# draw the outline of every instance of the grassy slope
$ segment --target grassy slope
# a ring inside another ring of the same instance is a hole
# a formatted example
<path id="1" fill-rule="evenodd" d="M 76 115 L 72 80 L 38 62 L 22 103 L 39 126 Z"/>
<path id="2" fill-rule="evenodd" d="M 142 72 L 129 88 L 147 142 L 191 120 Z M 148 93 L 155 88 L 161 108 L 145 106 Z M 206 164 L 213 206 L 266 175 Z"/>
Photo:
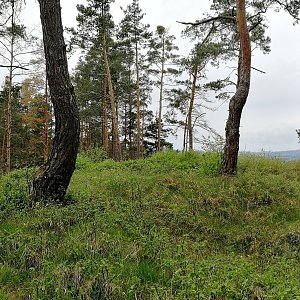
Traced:
<path id="1" fill-rule="evenodd" d="M 300 162 L 285 163 L 277 160 L 255 157 L 241 157 L 239 164 L 239 176 L 235 178 L 223 178 L 217 175 L 220 160 L 216 154 L 201 155 L 196 153 L 180 154 L 169 152 L 145 160 L 117 163 L 110 161 L 94 163 L 85 158 L 79 158 L 69 193 L 70 203 L 64 207 L 52 205 L 31 209 L 26 208 L 29 202 L 24 181 L 25 170 L 1 178 L 0 189 L 4 192 L 0 198 L 1 217 L 0 234 L 0 299 L 38 299 L 242 299 L 300 299 Z"/>

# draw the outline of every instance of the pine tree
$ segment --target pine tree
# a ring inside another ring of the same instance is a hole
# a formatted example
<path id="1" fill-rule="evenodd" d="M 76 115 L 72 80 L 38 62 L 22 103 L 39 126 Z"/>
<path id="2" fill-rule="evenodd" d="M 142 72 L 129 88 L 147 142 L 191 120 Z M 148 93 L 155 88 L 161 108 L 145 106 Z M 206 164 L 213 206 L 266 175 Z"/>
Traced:
<path id="1" fill-rule="evenodd" d="M 133 0 L 131 4 L 125 9 L 123 7 L 124 17 L 120 23 L 119 37 L 123 39 L 123 43 L 127 44 L 130 60 L 133 64 L 134 76 L 132 71 L 130 74 L 131 81 L 135 76 L 135 87 L 134 94 L 130 92 L 130 103 L 129 105 L 131 125 L 133 125 L 131 118 L 133 117 L 132 106 L 133 101 L 132 96 L 135 96 L 136 119 L 136 124 L 137 132 L 136 136 L 137 158 L 143 157 L 143 146 L 142 142 L 143 136 L 143 117 L 142 113 L 143 109 L 142 95 L 143 93 L 142 88 L 143 74 L 142 76 L 143 68 L 142 49 L 146 47 L 148 41 L 151 36 L 148 30 L 149 26 L 142 23 L 144 15 L 139 5 L 139 0 Z M 131 61 L 132 55 L 133 53 L 133 60 Z M 130 128 L 131 133 L 132 128 Z"/>
<path id="2" fill-rule="evenodd" d="M 52 144 L 51 152 L 48 159 L 36 175 L 33 181 L 33 192 L 32 196 L 34 201 L 54 201 L 63 202 L 67 188 L 70 182 L 71 177 L 74 171 L 79 143 L 79 114 L 73 87 L 69 76 L 66 51 L 66 47 L 63 36 L 63 29 L 61 15 L 60 1 L 46 0 L 39 0 L 40 8 L 40 14 L 43 32 L 43 37 L 46 63 L 47 75 L 51 97 L 54 109 L 55 121 L 55 135 Z"/>
<path id="3" fill-rule="evenodd" d="M 180 75 L 180 72 L 176 60 L 178 60 L 179 55 L 174 52 L 178 50 L 178 47 L 174 44 L 175 36 L 169 34 L 168 30 L 164 26 L 158 25 L 153 37 L 150 43 L 150 49 L 148 53 L 148 58 L 150 66 L 149 72 L 156 77 L 155 81 L 154 81 L 159 90 L 159 96 L 158 119 L 157 123 L 158 127 L 157 140 L 157 151 L 161 151 L 161 138 L 162 122 L 163 106 L 165 90 L 168 85 L 172 84 L 172 77 Z"/>
<path id="4" fill-rule="evenodd" d="M 11 137 L 10 143 L 14 145 L 13 150 L 9 152 L 10 158 L 10 167 L 14 168 L 18 166 L 18 162 L 20 161 L 21 157 L 20 152 L 23 148 L 22 144 L 24 133 L 20 119 L 20 114 L 21 110 L 20 105 L 20 100 L 21 96 L 20 91 L 20 86 L 14 85 L 9 89 L 9 79 L 7 76 L 3 88 L 0 92 L 0 116 L 2 125 L 0 129 L 1 147 L 1 168 L 2 172 L 7 172 L 7 142 L 6 144 L 7 136 L 7 101 L 9 93 L 11 93 L 11 127 L 14 128 L 14 133 Z"/>
<path id="5" fill-rule="evenodd" d="M 13 82 L 14 74 L 17 69 L 25 70 L 26 68 L 19 63 L 20 59 L 16 59 L 22 47 L 21 42 L 26 40 L 26 31 L 24 25 L 20 24 L 18 18 L 22 8 L 22 2 L 18 0 L 14 0 L 2 4 L 5 9 L 4 13 L 1 17 L 5 19 L 3 28 L 1 30 L 1 34 L 2 42 L 1 42 L 3 53 L 1 56 L 4 60 L 5 64 L 0 66 L 8 69 L 8 76 L 6 77 L 7 97 L 5 122 L 6 126 L 5 134 L 3 140 L 3 144 L 6 150 L 4 165 L 5 172 L 9 172 L 11 168 L 12 135 L 13 113 Z"/>
<path id="6" fill-rule="evenodd" d="M 87 6 L 81 5 L 77 5 L 78 13 L 77 19 L 78 23 L 78 30 L 71 29 L 73 36 L 72 40 L 73 44 L 77 44 L 83 50 L 89 52 L 92 48 L 94 52 L 98 47 L 101 60 L 97 63 L 103 67 L 105 75 L 102 75 L 102 89 L 104 97 L 100 100 L 105 101 L 102 105 L 103 114 L 103 124 L 102 128 L 105 139 L 103 142 L 104 147 L 108 148 L 107 142 L 108 132 L 103 131 L 108 129 L 107 115 L 108 116 L 106 101 L 106 94 L 109 98 L 111 116 L 112 138 L 112 157 L 116 160 L 121 160 L 121 150 L 118 119 L 118 115 L 116 98 L 116 94 L 112 77 L 112 74 L 110 58 L 111 47 L 113 43 L 112 38 L 114 25 L 110 11 L 111 0 L 103 0 L 99 1 L 93 0 L 89 0 Z M 99 74 L 94 74 L 92 78 L 99 78 Z"/>
<path id="7" fill-rule="evenodd" d="M 205 82 L 207 68 L 210 63 L 217 68 L 219 60 L 220 62 L 224 57 L 229 58 L 233 56 L 235 52 L 228 47 L 228 45 L 222 41 L 215 41 L 217 28 L 214 23 L 200 30 L 196 27 L 187 27 L 183 32 L 183 36 L 193 41 L 196 39 L 197 41 L 187 58 L 182 59 L 182 65 L 185 70 L 188 71 L 190 79 L 189 88 L 190 92 L 189 99 L 187 106 L 186 121 L 184 131 L 184 143 L 189 150 L 193 150 L 194 136 L 194 128 L 197 123 L 197 119 L 202 121 L 201 123 L 201 127 L 214 133 L 208 125 L 204 118 L 204 114 L 203 109 L 206 107 L 205 90 L 209 90 L 213 89 L 215 91 L 222 89 L 227 85 L 226 80 L 216 80 L 220 84 L 216 87 L 216 82 Z M 202 96 L 201 103 L 196 103 L 196 101 L 199 96 L 199 91 Z M 197 105 L 201 109 L 197 110 Z"/>
<path id="8" fill-rule="evenodd" d="M 80 144 L 82 149 L 90 147 L 98 147 L 103 145 L 106 143 L 101 139 L 103 138 L 101 127 L 102 127 L 107 113 L 107 108 L 103 109 L 103 105 L 107 106 L 107 100 L 105 83 L 101 74 L 104 74 L 103 64 L 95 64 L 95 61 L 101 61 L 102 55 L 96 47 L 92 47 L 78 63 L 73 77 L 73 81 L 75 86 L 75 90 L 80 113 L 80 128 L 81 126 Z M 108 136 L 107 138 L 107 146 L 106 151 L 109 155 L 108 142 Z M 104 131 L 108 133 L 108 128 Z"/>

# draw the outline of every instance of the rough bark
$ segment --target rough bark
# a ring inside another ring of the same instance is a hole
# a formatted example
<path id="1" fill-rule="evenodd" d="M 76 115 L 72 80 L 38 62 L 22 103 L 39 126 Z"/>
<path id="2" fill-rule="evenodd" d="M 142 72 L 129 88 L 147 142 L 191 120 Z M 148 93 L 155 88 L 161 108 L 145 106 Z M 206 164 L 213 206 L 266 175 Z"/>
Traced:
<path id="1" fill-rule="evenodd" d="M 46 162 L 48 158 L 49 154 L 49 118 L 50 120 L 49 112 L 49 108 L 48 82 L 46 77 L 45 86 L 45 95 L 44 114 L 44 152 L 43 150 L 44 156 L 44 162 Z"/>
<path id="2" fill-rule="evenodd" d="M 251 44 L 247 24 L 245 4 L 245 0 L 236 0 L 237 8 L 237 25 L 240 38 L 240 46 L 238 75 L 238 79 L 236 91 L 229 103 L 229 115 L 227 121 L 225 130 L 226 134 L 226 139 L 223 156 L 221 170 L 222 175 L 227 175 L 232 176 L 236 175 L 237 169 L 237 163 L 239 147 L 239 140 L 240 136 L 239 131 L 242 111 L 247 99 L 250 87 L 251 63 Z"/>
<path id="3" fill-rule="evenodd" d="M 55 132 L 49 157 L 45 164 L 41 167 L 33 181 L 33 201 L 52 201 L 63 202 L 65 194 L 75 167 L 79 143 L 79 133 L 80 129 L 78 108 L 77 108 L 74 90 L 69 77 L 66 52 L 66 47 L 64 42 L 61 15 L 60 0 L 39 0 L 40 8 L 40 16 L 42 24 L 47 76 L 49 88 L 54 110 L 55 122 Z"/>

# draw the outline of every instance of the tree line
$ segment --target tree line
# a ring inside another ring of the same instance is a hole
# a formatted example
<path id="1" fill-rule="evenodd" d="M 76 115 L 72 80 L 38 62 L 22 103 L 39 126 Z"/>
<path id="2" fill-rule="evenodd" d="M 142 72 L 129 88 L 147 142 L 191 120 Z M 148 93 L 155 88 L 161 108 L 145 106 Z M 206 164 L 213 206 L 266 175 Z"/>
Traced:
<path id="1" fill-rule="evenodd" d="M 12 153 L 15 165 L 19 158 L 17 148 L 33 154 L 35 162 L 46 161 L 34 180 L 34 198 L 63 198 L 74 168 L 78 148 L 102 147 L 107 155 L 115 160 L 141 158 L 172 145 L 166 139 L 174 129 L 183 128 L 183 150 L 193 150 L 197 126 L 204 128 L 219 142 L 220 136 L 209 125 L 204 117 L 212 92 L 216 92 L 218 98 L 229 99 L 229 115 L 226 125 L 221 174 L 235 176 L 239 146 L 239 128 L 243 108 L 246 102 L 250 86 L 252 44 L 264 51 L 268 53 L 270 40 L 264 33 L 267 27 L 265 13 L 271 9 L 284 9 L 298 22 L 300 4 L 296 1 L 229 1 L 213 1 L 210 12 L 204 19 L 186 23 L 183 33 L 192 49 L 186 57 L 179 55 L 176 39 L 163 25 L 157 25 L 155 32 L 149 30 L 150 26 L 143 23 L 144 14 L 137 0 L 123 9 L 123 18 L 119 24 L 114 23 L 110 10 L 112 0 L 87 0 L 87 5 L 78 5 L 77 28 L 67 28 L 71 38 L 67 46 L 64 41 L 59 1 L 39 0 L 44 41 L 45 61 L 36 58 L 44 76 L 38 76 L 40 88 L 30 87 L 36 78 L 30 76 L 19 85 L 13 83 L 13 71 L 26 68 L 15 58 L 15 40 L 24 38 L 14 17 L 17 0 L 2 1 L 3 11 L 10 9 L 11 13 L 1 25 L 1 37 L 6 37 L 5 48 L 9 54 L 6 58 L 9 74 L 0 95 L 0 116 L 6 125 L 1 131 L 2 146 L 1 150 L 2 168 L 5 172 L 10 169 Z M 235 79 L 230 76 L 212 81 L 206 80 L 206 71 L 209 65 L 216 65 L 230 59 L 237 59 L 237 75 Z M 67 47 L 69 51 L 80 49 L 81 57 L 70 79 L 67 67 Z M 12 146 L 13 132 L 21 136 L 24 130 L 37 143 L 30 151 L 25 149 L 34 143 L 25 142 L 23 147 Z M 233 86 L 235 91 L 230 98 L 228 86 Z M 50 89 L 51 106 L 48 100 L 48 84 Z M 151 97 L 155 98 L 157 105 L 153 108 Z M 53 141 L 49 150 L 49 135 Z M 22 127 L 17 130 L 14 122 Z"/>

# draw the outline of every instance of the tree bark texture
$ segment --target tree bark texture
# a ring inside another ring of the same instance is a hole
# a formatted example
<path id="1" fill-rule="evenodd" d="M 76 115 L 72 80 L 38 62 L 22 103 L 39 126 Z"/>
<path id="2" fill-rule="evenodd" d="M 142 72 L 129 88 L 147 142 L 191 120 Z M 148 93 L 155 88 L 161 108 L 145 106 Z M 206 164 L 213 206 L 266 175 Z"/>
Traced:
<path id="1" fill-rule="evenodd" d="M 55 120 L 55 132 L 49 157 L 45 164 L 40 169 L 33 181 L 33 201 L 53 201 L 62 202 L 75 167 L 76 160 L 79 144 L 79 135 L 80 129 L 78 108 L 76 102 L 74 90 L 69 77 L 66 52 L 66 48 L 63 36 L 63 29 L 61 17 L 61 13 L 60 0 L 39 0 L 40 8 L 40 16 L 42 24 L 47 77 L 51 98 L 53 104 Z"/>
<path id="2" fill-rule="evenodd" d="M 44 162 L 46 162 L 48 158 L 49 154 L 49 121 L 50 117 L 49 112 L 48 85 L 47 77 L 46 76 L 45 85 L 45 94 L 44 113 L 44 152 L 43 150 L 44 156 Z"/>
<path id="3" fill-rule="evenodd" d="M 239 66 L 238 69 L 238 79 L 236 91 L 229 103 L 229 114 L 225 128 L 226 138 L 222 162 L 221 171 L 222 175 L 235 176 L 237 171 L 237 163 L 239 147 L 239 143 L 240 133 L 239 135 L 240 122 L 243 108 L 245 104 L 249 93 L 251 72 L 251 44 L 247 24 L 245 4 L 245 0 L 236 0 L 237 8 L 237 25 L 240 38 Z"/>

